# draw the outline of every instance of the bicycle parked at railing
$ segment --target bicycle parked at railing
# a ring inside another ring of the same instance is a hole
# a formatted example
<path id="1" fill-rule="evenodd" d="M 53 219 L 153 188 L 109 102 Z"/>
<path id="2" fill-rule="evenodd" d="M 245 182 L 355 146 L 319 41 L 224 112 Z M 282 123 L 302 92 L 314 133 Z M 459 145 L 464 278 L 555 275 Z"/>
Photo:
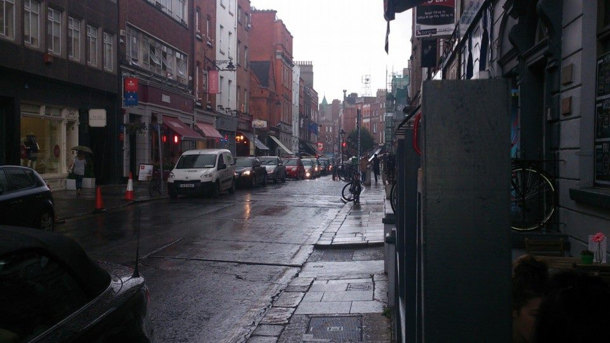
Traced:
<path id="1" fill-rule="evenodd" d="M 555 189 L 553 185 L 552 178 L 542 170 L 541 165 L 544 161 L 536 160 L 531 160 L 513 159 L 511 171 L 511 206 L 510 211 L 511 225 L 512 229 L 519 231 L 528 231 L 536 229 L 546 224 L 553 214 L 556 206 L 556 200 Z"/>
<path id="2" fill-rule="evenodd" d="M 348 202 L 354 201 L 355 204 L 359 204 L 359 197 L 362 191 L 362 185 L 360 181 L 360 174 L 356 168 L 352 168 L 347 172 L 349 176 L 345 176 L 351 180 L 344 186 L 342 192 L 342 199 Z"/>
<path id="3" fill-rule="evenodd" d="M 166 184 L 161 172 L 159 169 L 154 169 L 152 175 L 152 177 L 149 182 L 149 194 L 151 197 L 156 193 L 157 193 L 162 196 L 166 194 L 167 190 L 167 184 Z"/>

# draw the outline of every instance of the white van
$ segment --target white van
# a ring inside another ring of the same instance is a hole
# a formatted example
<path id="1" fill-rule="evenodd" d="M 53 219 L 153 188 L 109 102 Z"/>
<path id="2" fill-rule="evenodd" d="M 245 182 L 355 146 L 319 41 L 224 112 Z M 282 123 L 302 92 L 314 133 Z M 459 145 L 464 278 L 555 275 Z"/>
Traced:
<path id="1" fill-rule="evenodd" d="M 214 197 L 218 197 L 221 191 L 228 190 L 231 194 L 235 192 L 235 182 L 234 177 L 235 165 L 235 161 L 228 149 L 202 149 L 200 150 L 190 150 L 185 152 L 181 155 L 174 168 L 170 173 L 167 182 L 170 198 L 175 199 L 180 195 L 195 194 L 202 194 L 208 192 Z"/>

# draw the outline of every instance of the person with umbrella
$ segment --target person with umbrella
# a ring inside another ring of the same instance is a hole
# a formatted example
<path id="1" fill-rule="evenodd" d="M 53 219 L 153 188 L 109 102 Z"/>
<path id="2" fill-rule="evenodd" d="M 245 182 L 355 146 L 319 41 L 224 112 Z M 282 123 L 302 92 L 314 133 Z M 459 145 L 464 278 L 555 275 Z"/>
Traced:
<path id="1" fill-rule="evenodd" d="M 87 163 L 85 156 L 85 152 L 91 153 L 92 151 L 87 147 L 82 146 L 78 146 L 71 149 L 77 151 L 77 155 L 74 159 L 69 168 L 69 169 L 76 177 L 76 187 L 77 195 L 81 194 L 83 179 L 85 172 L 85 167 Z"/>

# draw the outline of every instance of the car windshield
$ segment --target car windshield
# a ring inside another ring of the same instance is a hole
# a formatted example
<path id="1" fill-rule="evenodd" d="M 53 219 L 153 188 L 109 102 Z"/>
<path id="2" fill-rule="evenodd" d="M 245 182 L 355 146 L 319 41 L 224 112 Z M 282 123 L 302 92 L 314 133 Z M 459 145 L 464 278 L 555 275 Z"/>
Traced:
<path id="1" fill-rule="evenodd" d="M 277 165 L 278 163 L 277 164 L 277 159 L 261 159 L 262 164 L 265 165 Z"/>
<path id="2" fill-rule="evenodd" d="M 295 159 L 291 159 L 287 160 L 285 164 L 288 166 L 296 166 L 297 164 L 297 160 Z"/>
<path id="3" fill-rule="evenodd" d="M 252 165 L 252 161 L 254 160 L 248 159 L 236 159 L 236 167 L 251 167 Z"/>
<path id="4" fill-rule="evenodd" d="M 216 161 L 216 155 L 212 154 L 198 154 L 196 155 L 182 155 L 176 166 L 176 169 L 203 168 L 211 168 L 215 167 Z"/>
<path id="5" fill-rule="evenodd" d="M 313 164 L 311 160 L 303 160 L 303 164 L 306 166 L 312 166 Z"/>

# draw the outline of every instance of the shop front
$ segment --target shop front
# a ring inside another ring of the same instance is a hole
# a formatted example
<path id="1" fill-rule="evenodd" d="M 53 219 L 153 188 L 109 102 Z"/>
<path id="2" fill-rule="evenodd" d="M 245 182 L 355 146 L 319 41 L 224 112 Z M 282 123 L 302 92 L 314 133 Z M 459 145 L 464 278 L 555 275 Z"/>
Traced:
<path id="1" fill-rule="evenodd" d="M 238 118 L 236 117 L 220 114 L 218 115 L 216 122 L 216 128 L 221 136 L 219 149 L 226 149 L 230 150 L 233 156 L 237 156 L 236 153 L 236 134 L 238 123 Z"/>
<path id="2" fill-rule="evenodd" d="M 151 140 L 151 154 L 150 158 L 154 165 L 159 166 L 162 159 L 164 169 L 171 170 L 184 151 L 195 149 L 197 142 L 205 141 L 206 139 L 190 127 L 179 118 L 168 116 L 162 116 L 162 123 L 154 122 L 152 127 L 155 128 L 150 136 Z"/>
<path id="3" fill-rule="evenodd" d="M 74 157 L 74 153 L 70 149 L 78 144 L 79 123 L 78 110 L 73 108 L 63 108 L 36 104 L 22 103 L 20 107 L 20 165 L 29 167 L 35 170 L 55 189 L 64 187 L 64 181 L 68 173 L 68 167 Z"/>

